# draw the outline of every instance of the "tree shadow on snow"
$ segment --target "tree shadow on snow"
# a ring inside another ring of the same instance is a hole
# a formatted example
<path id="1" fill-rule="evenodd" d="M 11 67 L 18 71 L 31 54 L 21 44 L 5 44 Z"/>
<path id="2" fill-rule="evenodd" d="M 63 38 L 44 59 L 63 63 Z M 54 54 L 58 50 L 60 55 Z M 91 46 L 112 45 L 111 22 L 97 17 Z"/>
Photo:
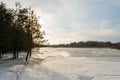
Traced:
<path id="1" fill-rule="evenodd" d="M 81 76 L 77 79 L 82 80 L 91 80 L 95 77 L 84 76 L 86 75 L 79 75 Z"/>

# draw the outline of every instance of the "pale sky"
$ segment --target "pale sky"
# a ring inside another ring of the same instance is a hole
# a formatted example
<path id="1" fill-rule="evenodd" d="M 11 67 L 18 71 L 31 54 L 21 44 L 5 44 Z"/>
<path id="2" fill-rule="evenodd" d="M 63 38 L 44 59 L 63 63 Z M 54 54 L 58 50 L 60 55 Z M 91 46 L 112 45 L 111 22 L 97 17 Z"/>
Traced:
<path id="1" fill-rule="evenodd" d="M 105 41 L 119 42 L 120 40 L 120 0 L 0 0 L 6 3 L 7 7 L 9 7 L 13 8 L 15 3 L 15 2 L 20 1 L 22 6 L 25 7 L 30 7 L 34 10 L 37 16 L 40 16 L 41 20 L 41 22 L 43 25 L 43 29 L 45 30 L 46 34 L 45 38 L 50 40 L 48 42 L 51 44 L 68 43 L 76 41 L 86 41 L 90 40 Z"/>

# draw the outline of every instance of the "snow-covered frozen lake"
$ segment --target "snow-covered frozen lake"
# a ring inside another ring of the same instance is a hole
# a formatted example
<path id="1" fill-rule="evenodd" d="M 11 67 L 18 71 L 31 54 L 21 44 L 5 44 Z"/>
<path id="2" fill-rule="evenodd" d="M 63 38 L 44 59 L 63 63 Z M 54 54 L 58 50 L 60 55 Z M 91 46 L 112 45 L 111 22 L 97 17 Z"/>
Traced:
<path id="1" fill-rule="evenodd" d="M 29 64 L 25 64 L 25 63 L 19 60 L 13 61 L 3 64 L 0 65 L 0 80 L 120 80 L 120 50 L 105 48 L 40 48 L 42 49 L 37 48 L 33 50 L 32 58 L 30 60 Z M 35 51 L 37 50 L 38 52 Z M 43 59 L 45 60 L 40 60 Z"/>
<path id="2" fill-rule="evenodd" d="M 119 63 L 120 59 L 120 50 L 107 48 L 42 48 L 40 51 L 43 53 L 47 55 L 48 53 L 48 55 L 57 56 L 62 56 L 67 57 L 65 56 L 74 57 L 78 57 L 76 58 L 80 57 L 81 59 L 81 57 L 88 58 L 94 58 L 95 59 L 96 58 L 97 59 L 111 61 L 118 61 Z"/>

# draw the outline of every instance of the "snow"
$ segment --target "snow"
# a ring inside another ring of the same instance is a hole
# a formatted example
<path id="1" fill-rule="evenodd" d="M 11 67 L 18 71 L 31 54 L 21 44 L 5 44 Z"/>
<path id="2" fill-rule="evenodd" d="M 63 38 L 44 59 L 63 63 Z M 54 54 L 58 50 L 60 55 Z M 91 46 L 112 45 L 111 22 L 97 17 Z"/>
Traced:
<path id="1" fill-rule="evenodd" d="M 62 52 L 55 52 L 51 53 L 47 52 L 43 52 L 42 54 L 35 52 L 32 56 L 29 62 L 26 63 L 23 58 L 22 58 L 12 61 L 5 62 L 4 64 L 0 64 L 0 80 L 120 80 L 120 62 L 118 61 L 110 61 L 100 60 L 95 58 L 77 57 L 70 57 L 70 54 L 64 51 L 60 51 Z"/>
<path id="2" fill-rule="evenodd" d="M 120 63 L 117 62 L 97 61 L 93 59 L 79 58 L 59 58 L 55 59 L 51 59 L 42 64 L 43 65 L 50 69 L 54 71 L 56 71 L 70 79 L 67 80 L 111 80 L 109 79 L 114 80 L 120 80 L 120 71 L 119 66 L 120 68 Z"/>

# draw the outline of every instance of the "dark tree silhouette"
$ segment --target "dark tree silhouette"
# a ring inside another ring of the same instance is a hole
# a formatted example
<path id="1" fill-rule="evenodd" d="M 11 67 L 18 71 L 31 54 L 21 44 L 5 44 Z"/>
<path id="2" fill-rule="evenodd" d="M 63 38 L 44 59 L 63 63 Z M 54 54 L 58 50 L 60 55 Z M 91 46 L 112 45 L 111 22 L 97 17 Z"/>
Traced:
<path id="1" fill-rule="evenodd" d="M 38 44 L 38 45 L 42 43 L 43 41 L 44 43 L 43 34 L 44 36 L 44 32 L 40 31 L 41 27 L 42 26 L 38 23 L 38 19 L 36 15 L 35 15 L 33 10 L 30 9 L 32 8 L 21 8 L 21 7 L 20 3 L 16 3 L 16 9 L 12 9 L 6 8 L 6 6 L 2 1 L 0 4 L 0 58 L 2 58 L 2 54 L 9 52 L 12 52 L 13 54 L 13 59 L 15 59 L 19 57 L 18 55 L 19 51 L 27 51 L 26 61 L 30 58 L 31 54 L 31 51 L 34 46 L 34 44 Z"/>

